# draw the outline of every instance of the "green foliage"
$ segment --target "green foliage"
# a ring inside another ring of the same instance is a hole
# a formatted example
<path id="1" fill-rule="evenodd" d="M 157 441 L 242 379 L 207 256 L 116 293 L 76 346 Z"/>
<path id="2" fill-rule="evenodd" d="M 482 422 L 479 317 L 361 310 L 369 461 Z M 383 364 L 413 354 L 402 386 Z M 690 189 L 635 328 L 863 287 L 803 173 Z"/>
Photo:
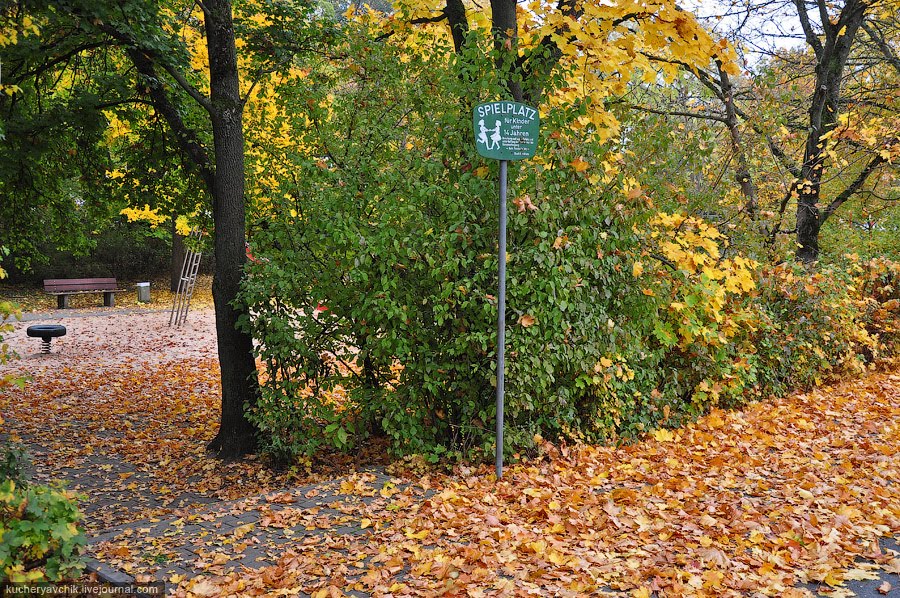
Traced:
<path id="1" fill-rule="evenodd" d="M 757 299 L 760 327 L 756 342 L 761 384 L 775 395 L 792 388 L 807 387 L 820 381 L 828 372 L 845 365 L 855 365 L 856 350 L 860 341 L 866 341 L 859 323 L 859 313 L 851 299 L 849 290 L 850 276 L 840 268 L 823 268 L 823 271 L 807 274 L 800 265 L 784 264 L 761 269 L 759 291 Z"/>
<path id="2" fill-rule="evenodd" d="M 279 101 L 311 109 L 291 114 L 295 143 L 306 152 L 291 156 L 295 183 L 285 199 L 273 205 L 253 236 L 254 255 L 261 260 L 251 268 L 243 297 L 256 315 L 251 325 L 269 374 L 255 418 L 272 453 L 285 459 L 327 443 L 343 448 L 376 430 L 390 435 L 397 451 L 442 455 L 491 451 L 494 412 L 497 243 L 497 165 L 475 155 L 469 107 L 498 91 L 488 80 L 482 89 L 459 74 L 466 69 L 492 71 L 489 56 L 456 63 L 449 48 L 399 61 L 390 45 L 375 45 L 351 34 L 350 58 L 332 71 L 316 70 L 310 77 L 311 90 L 279 89 Z M 637 243 L 627 219 L 613 208 L 612 194 L 598 197 L 585 175 L 566 166 L 576 155 L 561 135 L 583 107 L 554 111 L 543 126 L 540 166 L 512 167 L 510 173 L 507 412 L 512 447 L 529 445 L 535 433 L 574 430 L 596 396 L 586 390 L 581 378 L 602 356 L 627 346 L 641 330 L 624 326 L 622 314 L 642 309 L 644 302 L 627 283 L 626 252 Z M 580 154 L 602 156 L 605 149 L 586 145 Z"/>
<path id="3" fill-rule="evenodd" d="M 873 260 L 861 263 L 855 260 L 821 267 L 811 274 L 798 266 L 785 264 L 761 269 L 759 293 L 754 302 L 759 315 L 759 328 L 754 338 L 757 355 L 758 385 L 767 394 L 780 394 L 790 389 L 810 387 L 828 377 L 848 372 L 857 373 L 878 358 L 895 354 L 900 340 L 896 323 L 900 306 L 894 285 L 900 266 L 887 260 Z"/>
<path id="4" fill-rule="evenodd" d="M 20 447 L 6 443 L 0 453 L 0 580 L 20 581 L 59 580 L 73 578 L 84 567 L 78 557 L 78 549 L 86 543 L 83 534 L 76 526 L 81 517 L 73 496 L 66 492 L 44 486 L 28 484 L 26 478 L 27 456 Z M 12 329 L 5 320 L 17 313 L 13 304 L 0 301 L 0 365 L 13 356 L 3 341 L 2 333 Z M 4 374 L 0 379 L 0 388 L 9 384 L 24 385 L 25 379 Z M 0 268 L 0 276 L 6 274 Z"/>
<path id="5" fill-rule="evenodd" d="M 291 165 L 267 201 L 260 201 L 252 239 L 254 257 L 241 296 L 255 316 L 242 323 L 255 336 L 266 373 L 260 402 L 250 415 L 261 431 L 264 451 L 286 461 L 326 446 L 348 449 L 372 434 L 386 433 L 398 453 L 419 453 L 431 460 L 486 456 L 493 451 L 496 338 L 497 239 L 497 165 L 475 155 L 469 110 L 478 102 L 501 96 L 499 81 L 470 76 L 494 70 L 487 54 L 458 57 L 440 44 L 418 55 L 400 51 L 389 43 L 373 44 L 362 31 L 349 31 L 342 61 L 312 66 L 302 85 L 290 81 L 269 93 L 284 110 L 271 126 L 289 133 L 292 142 L 281 158 Z M 652 200 L 631 179 L 596 176 L 610 147 L 568 134 L 587 106 L 577 103 L 544 113 L 538 154 L 533 161 L 511 164 L 508 262 L 506 435 L 508 451 L 530 448 L 536 435 L 594 441 L 630 438 L 661 425 L 676 425 L 719 405 L 729 406 L 813 383 L 829 373 L 860 368 L 879 352 L 849 275 L 773 272 L 740 255 L 717 228 L 698 218 L 654 213 Z M 258 168 L 260 184 L 271 184 L 272 172 Z M 488 46 L 473 33 L 471 49 Z"/>
<path id="6" fill-rule="evenodd" d="M 91 233 L 115 213 L 107 202 L 108 182 L 104 180 L 104 157 L 100 146 L 106 122 L 99 113 L 86 112 L 83 105 L 64 94 L 57 94 L 45 89 L 56 79 L 50 77 L 30 82 L 18 82 L 23 92 L 12 95 L 0 94 L 0 109 L 5 139 L 0 146 L 0 195 L 5 199 L 0 204 L 0 243 L 10 248 L 16 267 L 27 270 L 32 264 L 46 262 L 46 257 L 39 249 L 49 245 L 83 255 L 92 245 Z M 38 68 L 28 57 L 35 56 L 40 40 L 27 37 L 23 43 L 9 50 L 9 55 L 4 57 L 4 77 L 9 71 L 20 72 Z"/>
<path id="7" fill-rule="evenodd" d="M 83 567 L 79 557 L 80 548 L 85 544 L 85 539 L 77 524 L 82 517 L 71 494 L 65 491 L 38 485 L 21 486 L 11 479 L 0 480 L 0 579 L 16 582 L 49 580 L 56 581 L 76 578 Z"/>
<path id="8" fill-rule="evenodd" d="M 17 356 L 4 341 L 3 334 L 14 330 L 9 320 L 13 318 L 19 319 L 21 315 L 16 304 L 6 301 L 0 301 L 0 365 L 4 365 Z M 21 387 L 24 383 L 25 379 L 21 377 L 14 376 L 10 374 L 0 374 L 0 389 L 7 385 L 14 384 Z M 0 279 L 4 278 L 6 274 L 4 270 L 0 267 Z M 0 255 L 2 255 L 4 248 L 0 245 Z M 0 417 L 0 424 L 4 423 L 2 417 Z"/>
<path id="9" fill-rule="evenodd" d="M 146 222 L 127 222 L 120 216 L 92 238 L 94 246 L 83 255 L 76 255 L 68 251 L 59 251 L 51 245 L 39 244 L 39 251 L 48 257 L 48 264 L 33 264 L 29 272 L 11 271 L 10 278 L 13 282 L 39 285 L 43 279 L 58 278 L 100 277 L 112 276 L 124 281 L 149 279 L 156 276 L 167 274 L 171 266 L 171 230 L 169 225 L 153 228 Z"/>
<path id="10" fill-rule="evenodd" d="M 23 486 L 27 485 L 26 469 L 28 466 L 28 457 L 23 447 L 13 443 L 5 443 L 0 452 L 0 480 L 10 480 L 19 486 Z"/>
<path id="11" fill-rule="evenodd" d="M 84 566 L 79 557 L 81 547 L 85 544 L 85 537 L 77 525 L 81 518 L 74 495 L 62 489 L 29 483 L 25 470 L 28 463 L 27 453 L 19 446 L 11 443 L 5 443 L 0 454 L 0 581 L 7 580 L 17 582 L 49 580 L 57 581 L 75 578 Z"/>

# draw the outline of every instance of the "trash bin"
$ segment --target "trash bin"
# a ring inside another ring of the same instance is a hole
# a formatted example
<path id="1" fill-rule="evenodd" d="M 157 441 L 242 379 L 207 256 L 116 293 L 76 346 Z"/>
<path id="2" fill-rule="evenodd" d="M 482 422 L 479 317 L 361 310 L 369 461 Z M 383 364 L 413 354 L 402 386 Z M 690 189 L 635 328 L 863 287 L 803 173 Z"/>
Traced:
<path id="1" fill-rule="evenodd" d="M 150 298 L 150 282 L 142 282 L 136 283 L 137 291 L 137 301 L 140 303 L 149 303 L 151 299 Z"/>

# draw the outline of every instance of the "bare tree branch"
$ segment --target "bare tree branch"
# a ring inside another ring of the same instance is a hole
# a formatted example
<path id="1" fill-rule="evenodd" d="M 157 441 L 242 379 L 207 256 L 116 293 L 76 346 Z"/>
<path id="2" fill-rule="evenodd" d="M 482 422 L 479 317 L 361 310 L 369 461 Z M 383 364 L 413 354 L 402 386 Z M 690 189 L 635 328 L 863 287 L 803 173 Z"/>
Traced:
<path id="1" fill-rule="evenodd" d="M 646 112 L 666 116 L 677 116 L 710 120 L 724 123 L 728 123 L 726 117 L 716 114 L 679 111 L 673 111 L 657 109 L 646 106 L 633 104 L 622 102 L 614 102 L 620 104 L 632 110 Z"/>
<path id="2" fill-rule="evenodd" d="M 794 0 L 794 1 L 807 44 L 813 49 L 817 58 L 821 58 L 823 51 L 823 46 L 818 36 L 812 27 L 806 7 L 805 0 Z"/>
<path id="3" fill-rule="evenodd" d="M 866 165 L 853 182 L 828 205 L 822 213 L 820 217 L 820 222 L 823 223 L 844 203 L 860 190 L 870 175 L 882 164 L 887 161 L 880 155 L 877 155 Z"/>
<path id="4" fill-rule="evenodd" d="M 211 112 L 212 108 L 209 98 L 205 96 L 197 89 L 187 81 L 182 72 L 177 69 L 165 60 L 159 59 L 152 54 L 147 54 L 152 58 L 174 79 L 183 90 L 208 112 Z"/>
<path id="5" fill-rule="evenodd" d="M 861 26 L 866 32 L 869 37 L 896 71 L 900 74 L 900 59 L 889 45 L 884 38 L 870 22 L 864 22 Z"/>

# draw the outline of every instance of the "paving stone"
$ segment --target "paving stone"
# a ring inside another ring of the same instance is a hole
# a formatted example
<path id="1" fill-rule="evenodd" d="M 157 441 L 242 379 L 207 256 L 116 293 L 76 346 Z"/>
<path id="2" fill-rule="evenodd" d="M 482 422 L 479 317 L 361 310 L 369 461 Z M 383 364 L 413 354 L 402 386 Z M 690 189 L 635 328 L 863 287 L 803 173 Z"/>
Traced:
<path id="1" fill-rule="evenodd" d="M 353 526 L 349 525 L 345 525 L 328 530 L 341 535 L 363 535 L 369 533 L 371 533 L 369 529 L 363 529 L 358 525 Z"/>
<path id="2" fill-rule="evenodd" d="M 240 519 L 230 514 L 218 516 L 216 518 L 208 521 L 199 521 L 198 524 L 208 529 L 212 529 L 217 531 L 230 530 L 243 524 Z"/>
<path id="3" fill-rule="evenodd" d="M 155 579 L 170 583 L 170 578 L 175 575 L 183 577 L 186 579 L 190 578 L 197 573 L 191 569 L 180 566 L 171 566 L 161 570 L 154 574 Z"/>
<path id="4" fill-rule="evenodd" d="M 260 554 L 258 555 L 253 554 L 249 555 L 246 555 L 236 562 L 247 567 L 255 569 L 259 569 L 264 567 L 273 565 L 274 563 L 267 554 Z"/>
<path id="5" fill-rule="evenodd" d="M 134 581 L 133 577 L 125 573 L 107 565 L 93 558 L 85 558 L 85 564 L 86 570 L 91 573 L 95 573 L 100 580 L 112 584 L 128 584 Z"/>

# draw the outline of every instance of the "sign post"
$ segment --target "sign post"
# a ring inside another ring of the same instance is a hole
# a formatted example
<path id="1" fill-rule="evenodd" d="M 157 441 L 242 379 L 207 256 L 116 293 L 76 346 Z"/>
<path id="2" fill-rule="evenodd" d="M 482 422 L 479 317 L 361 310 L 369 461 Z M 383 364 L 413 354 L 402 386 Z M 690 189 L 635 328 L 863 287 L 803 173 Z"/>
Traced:
<path id="1" fill-rule="evenodd" d="M 481 104 L 473 108 L 473 128 L 476 140 L 476 149 L 481 156 L 500 161 L 499 186 L 500 200 L 499 204 L 498 297 L 498 311 L 496 409 L 496 477 L 498 481 L 502 478 L 503 460 L 505 344 L 506 255 L 507 193 L 507 179 L 508 161 L 531 158 L 535 154 L 539 133 L 539 116 L 537 110 L 527 105 L 510 101 L 500 101 Z"/>

